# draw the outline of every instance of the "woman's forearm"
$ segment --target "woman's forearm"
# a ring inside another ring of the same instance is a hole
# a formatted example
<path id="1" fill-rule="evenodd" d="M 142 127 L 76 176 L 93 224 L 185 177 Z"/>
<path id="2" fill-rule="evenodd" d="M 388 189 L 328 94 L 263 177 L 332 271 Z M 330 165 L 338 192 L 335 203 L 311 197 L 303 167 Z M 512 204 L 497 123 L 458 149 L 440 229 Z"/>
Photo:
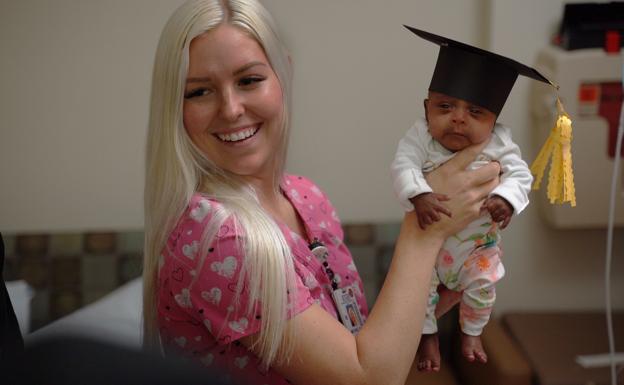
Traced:
<path id="1" fill-rule="evenodd" d="M 367 321 L 356 338 L 358 357 L 366 378 L 372 384 L 402 384 L 407 377 L 418 346 L 422 330 L 430 282 L 435 260 L 445 238 L 434 231 L 426 232 L 419 229 L 415 215 L 411 212 L 406 215 L 396 246 L 393 259 L 385 281 Z"/>

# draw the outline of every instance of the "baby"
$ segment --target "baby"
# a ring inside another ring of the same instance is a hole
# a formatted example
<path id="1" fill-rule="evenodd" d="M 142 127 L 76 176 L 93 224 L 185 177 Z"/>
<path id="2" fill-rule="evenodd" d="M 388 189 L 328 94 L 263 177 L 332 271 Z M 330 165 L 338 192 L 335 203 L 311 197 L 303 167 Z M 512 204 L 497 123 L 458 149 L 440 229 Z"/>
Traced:
<path id="1" fill-rule="evenodd" d="M 418 369 L 426 371 L 439 371 L 440 363 L 436 322 L 434 311 L 438 300 L 437 287 L 441 283 L 450 289 L 463 292 L 460 307 L 462 354 L 469 361 L 487 362 L 487 356 L 481 343 L 480 336 L 489 319 L 495 299 L 495 284 L 504 274 L 499 245 L 500 231 L 508 226 L 514 213 L 518 215 L 528 204 L 528 196 L 533 178 L 527 164 L 522 160 L 519 147 L 512 141 L 510 129 L 495 122 L 519 73 L 538 80 L 547 82 L 537 71 L 502 56 L 406 26 L 412 32 L 441 46 L 435 70 L 424 105 L 426 118 L 417 121 L 399 143 L 392 169 L 395 191 L 403 207 L 408 211 L 415 210 L 420 227 L 424 228 L 440 219 L 440 215 L 452 215 L 443 203 L 449 198 L 433 191 L 423 176 L 453 157 L 456 152 L 474 144 L 488 143 L 471 167 L 475 168 L 493 160 L 501 164 L 500 182 L 483 204 L 484 214 L 460 232 L 447 240 L 439 253 L 432 279 L 423 334 L 418 351 Z"/>

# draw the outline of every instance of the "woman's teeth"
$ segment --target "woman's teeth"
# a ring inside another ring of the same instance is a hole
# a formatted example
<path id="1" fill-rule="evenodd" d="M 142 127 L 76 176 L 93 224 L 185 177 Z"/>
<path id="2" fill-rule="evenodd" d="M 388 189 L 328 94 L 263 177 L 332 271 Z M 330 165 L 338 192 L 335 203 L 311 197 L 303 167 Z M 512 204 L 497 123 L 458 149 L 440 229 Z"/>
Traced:
<path id="1" fill-rule="evenodd" d="M 218 138 L 223 141 L 230 142 L 235 142 L 243 140 L 255 135 L 259 128 L 253 127 L 255 128 L 250 128 L 239 131 L 234 133 L 226 134 L 217 134 Z"/>

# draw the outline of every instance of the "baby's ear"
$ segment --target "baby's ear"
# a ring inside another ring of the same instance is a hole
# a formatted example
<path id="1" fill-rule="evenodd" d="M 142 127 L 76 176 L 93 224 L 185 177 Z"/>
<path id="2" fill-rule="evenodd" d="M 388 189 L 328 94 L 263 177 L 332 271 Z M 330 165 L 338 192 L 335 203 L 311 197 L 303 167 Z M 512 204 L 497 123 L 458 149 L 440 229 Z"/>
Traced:
<path id="1" fill-rule="evenodd" d="M 423 103 L 425 114 L 425 118 L 428 124 L 428 116 L 427 118 L 428 112 L 428 105 L 429 99 L 425 99 L 424 98 Z"/>

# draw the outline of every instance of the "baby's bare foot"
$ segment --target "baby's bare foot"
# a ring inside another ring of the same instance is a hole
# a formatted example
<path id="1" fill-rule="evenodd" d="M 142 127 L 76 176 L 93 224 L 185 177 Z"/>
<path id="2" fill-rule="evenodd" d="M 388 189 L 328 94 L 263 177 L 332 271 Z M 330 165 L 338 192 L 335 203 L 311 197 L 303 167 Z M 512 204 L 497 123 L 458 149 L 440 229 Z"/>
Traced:
<path id="1" fill-rule="evenodd" d="M 440 355 L 438 337 L 437 333 L 433 334 L 424 334 L 422 335 L 417 354 L 418 364 L 417 366 L 419 371 L 423 371 L 428 372 L 432 371 L 436 372 L 440 370 Z"/>
<path id="2" fill-rule="evenodd" d="M 482 363 L 487 363 L 487 356 L 483 348 L 481 341 L 480 336 L 474 336 L 468 335 L 462 332 L 461 335 L 462 353 L 465 358 L 470 362 L 476 361 Z"/>

